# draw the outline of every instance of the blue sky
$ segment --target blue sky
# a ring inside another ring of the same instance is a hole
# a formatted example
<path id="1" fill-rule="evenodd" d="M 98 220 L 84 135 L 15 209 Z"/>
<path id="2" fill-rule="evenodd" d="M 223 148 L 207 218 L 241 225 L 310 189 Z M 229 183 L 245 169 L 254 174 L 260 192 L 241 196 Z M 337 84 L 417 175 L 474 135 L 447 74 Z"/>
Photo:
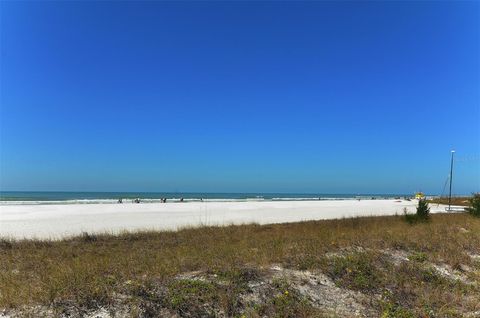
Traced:
<path id="1" fill-rule="evenodd" d="M 1 1 L 1 27 L 0 190 L 277 192 L 358 193 L 409 193 L 418 190 L 439 194 L 448 175 L 451 148 L 458 150 L 454 190 L 457 194 L 480 191 L 480 4 L 476 2 L 50 2 L 11 2 Z"/>

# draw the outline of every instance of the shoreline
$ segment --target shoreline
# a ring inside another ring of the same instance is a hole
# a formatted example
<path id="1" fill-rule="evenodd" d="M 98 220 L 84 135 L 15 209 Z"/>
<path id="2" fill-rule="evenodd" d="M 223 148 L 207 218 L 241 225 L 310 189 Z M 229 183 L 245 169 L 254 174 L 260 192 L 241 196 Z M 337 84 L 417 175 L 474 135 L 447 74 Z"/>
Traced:
<path id="1" fill-rule="evenodd" d="M 231 194 L 225 193 L 223 197 L 206 193 L 203 195 L 199 193 L 197 194 L 185 193 L 185 195 L 175 194 L 177 195 L 147 195 L 140 193 L 136 196 L 127 194 L 97 197 L 82 197 L 80 192 L 77 197 L 62 197 L 60 196 L 46 197 L 44 192 L 41 196 L 36 197 L 30 196 L 8 196 L 0 197 L 0 206 L 7 205 L 27 205 L 60 204 L 88 204 L 141 203 L 176 203 L 199 202 L 247 202 L 252 201 L 256 202 L 283 201 L 310 201 L 349 200 L 413 200 L 415 196 L 403 195 L 377 194 L 360 194 L 356 195 L 344 194 L 335 195 L 331 194 L 323 194 L 319 195 L 311 194 L 279 194 L 269 193 L 247 194 L 235 193 Z M 427 195 L 425 199 L 434 199 L 438 197 L 434 195 Z"/>
<path id="2" fill-rule="evenodd" d="M 335 219 L 347 217 L 392 215 L 402 214 L 405 208 L 410 214 L 415 212 L 417 200 L 408 201 L 404 200 L 378 200 L 371 200 L 268 201 L 186 202 L 180 204 L 176 202 L 135 204 L 46 204 L 24 205 L 0 205 L 0 237 L 18 239 L 60 239 L 82 234 L 83 232 L 94 233 L 109 233 L 116 234 L 124 231 L 159 230 L 176 230 L 187 227 L 210 226 L 217 226 L 248 223 L 271 224 L 316 220 Z M 431 213 L 445 212 L 445 205 L 430 204 Z"/>

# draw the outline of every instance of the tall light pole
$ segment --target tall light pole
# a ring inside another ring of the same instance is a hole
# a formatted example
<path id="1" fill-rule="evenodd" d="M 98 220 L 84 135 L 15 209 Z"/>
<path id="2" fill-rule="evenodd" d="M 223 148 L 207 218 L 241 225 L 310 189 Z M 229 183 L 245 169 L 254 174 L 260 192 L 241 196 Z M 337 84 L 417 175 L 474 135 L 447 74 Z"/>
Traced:
<path id="1" fill-rule="evenodd" d="M 451 153 L 451 164 L 450 179 L 449 194 L 449 198 L 448 205 L 449 205 L 448 209 L 450 212 L 451 208 L 451 198 L 452 186 L 453 172 L 453 168 L 454 156 L 455 150 L 452 150 Z"/>

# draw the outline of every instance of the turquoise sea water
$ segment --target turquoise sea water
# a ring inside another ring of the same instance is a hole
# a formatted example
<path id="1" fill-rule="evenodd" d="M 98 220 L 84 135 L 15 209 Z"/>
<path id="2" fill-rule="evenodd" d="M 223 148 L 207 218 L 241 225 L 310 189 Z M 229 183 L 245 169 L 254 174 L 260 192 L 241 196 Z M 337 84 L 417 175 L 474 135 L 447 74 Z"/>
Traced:
<path id="1" fill-rule="evenodd" d="M 384 194 L 330 194 L 308 193 L 229 193 L 173 192 L 32 192 L 10 191 L 2 191 L 0 194 L 0 201 L 4 204 L 24 204 L 47 203 L 112 203 L 116 202 L 120 199 L 127 200 L 139 199 L 143 202 L 160 202 L 161 198 L 165 198 L 169 201 L 180 201 L 183 197 L 183 201 L 259 201 L 264 200 L 269 201 L 308 200 L 347 199 L 365 198 L 372 199 L 403 197 L 412 195 Z"/>

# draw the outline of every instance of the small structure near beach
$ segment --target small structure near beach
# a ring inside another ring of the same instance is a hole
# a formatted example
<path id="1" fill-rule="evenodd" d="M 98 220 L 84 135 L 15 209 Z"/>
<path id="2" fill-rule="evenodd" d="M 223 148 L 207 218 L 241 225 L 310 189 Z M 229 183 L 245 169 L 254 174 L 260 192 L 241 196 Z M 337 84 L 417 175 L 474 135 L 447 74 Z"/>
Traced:
<path id="1" fill-rule="evenodd" d="M 424 193 L 422 192 L 417 192 L 415 195 L 415 199 L 424 199 L 425 197 Z"/>

